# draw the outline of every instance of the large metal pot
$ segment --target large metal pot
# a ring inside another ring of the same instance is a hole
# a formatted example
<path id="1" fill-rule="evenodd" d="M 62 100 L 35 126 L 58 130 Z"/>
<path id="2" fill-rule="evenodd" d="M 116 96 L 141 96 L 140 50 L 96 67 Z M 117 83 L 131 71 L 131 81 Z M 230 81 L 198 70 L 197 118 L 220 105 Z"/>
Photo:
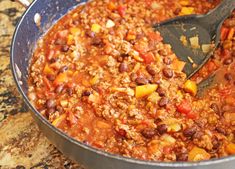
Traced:
<path id="1" fill-rule="evenodd" d="M 67 156 L 75 160 L 89 169 L 172 169 L 176 168 L 193 169 L 235 169 L 235 156 L 212 160 L 192 163 L 188 162 L 167 163 L 159 162 L 153 162 L 137 160 L 107 153 L 100 150 L 95 149 L 72 138 L 53 126 L 31 105 L 27 96 L 27 87 L 28 67 L 32 52 L 36 42 L 40 36 L 44 34 L 48 28 L 62 16 L 75 6 L 86 2 L 86 0 L 35 0 L 28 8 L 22 17 L 15 31 L 11 48 L 11 63 L 12 71 L 15 81 L 20 93 L 23 97 L 28 106 L 32 110 L 32 115 L 40 128 L 50 141 L 62 152 Z M 34 17 L 37 12 L 41 15 L 41 29 L 35 24 Z"/>

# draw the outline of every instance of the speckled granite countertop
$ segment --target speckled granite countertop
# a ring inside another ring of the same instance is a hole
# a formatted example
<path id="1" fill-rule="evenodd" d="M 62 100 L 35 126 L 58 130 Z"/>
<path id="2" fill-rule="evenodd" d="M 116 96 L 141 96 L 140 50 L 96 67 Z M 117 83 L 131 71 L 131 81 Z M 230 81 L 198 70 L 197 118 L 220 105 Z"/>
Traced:
<path id="1" fill-rule="evenodd" d="M 13 80 L 10 69 L 10 57 L 9 55 L 11 38 L 16 24 L 25 9 L 18 4 L 9 0 L 0 0 L 0 169 L 7 169 L 14 168 L 21 169 L 28 168 L 32 169 L 65 168 L 74 169 L 72 168 L 83 169 L 79 165 L 66 158 L 47 140 L 39 130 L 37 126 L 19 95 Z"/>

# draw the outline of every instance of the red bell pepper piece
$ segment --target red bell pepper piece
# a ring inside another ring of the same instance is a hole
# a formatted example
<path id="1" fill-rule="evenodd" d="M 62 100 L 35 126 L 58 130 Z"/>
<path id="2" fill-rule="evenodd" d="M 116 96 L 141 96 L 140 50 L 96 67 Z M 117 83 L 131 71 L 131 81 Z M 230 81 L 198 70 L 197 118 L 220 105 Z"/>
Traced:
<path id="1" fill-rule="evenodd" d="M 123 17 L 125 16 L 126 12 L 126 7 L 122 5 L 121 5 L 119 6 L 118 6 L 117 10 L 120 16 Z"/>
<path id="2" fill-rule="evenodd" d="M 149 64 L 155 61 L 155 58 L 152 52 L 149 52 L 147 53 L 139 55 L 145 60 L 143 61 L 147 64 Z"/>
<path id="3" fill-rule="evenodd" d="M 159 32 L 149 32 L 147 35 L 150 40 L 158 42 L 161 42 L 163 39 Z"/>
<path id="4" fill-rule="evenodd" d="M 191 106 L 188 102 L 187 100 L 183 100 L 180 104 L 176 106 L 178 112 L 183 113 L 181 114 L 186 114 L 186 115 L 190 113 L 192 111 L 192 107 Z"/>
<path id="5" fill-rule="evenodd" d="M 227 38 L 229 30 L 228 28 L 224 27 L 222 27 L 221 32 L 221 40 L 223 41 Z"/>

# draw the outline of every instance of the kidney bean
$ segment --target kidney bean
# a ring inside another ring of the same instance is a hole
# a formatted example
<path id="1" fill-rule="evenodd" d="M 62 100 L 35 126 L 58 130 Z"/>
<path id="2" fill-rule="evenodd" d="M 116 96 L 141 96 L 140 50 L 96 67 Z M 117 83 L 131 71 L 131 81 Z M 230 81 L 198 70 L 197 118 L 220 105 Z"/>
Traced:
<path id="1" fill-rule="evenodd" d="M 166 65 L 170 65 L 172 62 L 170 58 L 166 57 L 164 57 L 163 61 Z"/>
<path id="2" fill-rule="evenodd" d="M 46 110 L 46 116 L 48 117 L 54 113 L 55 112 L 55 108 L 50 108 Z"/>
<path id="3" fill-rule="evenodd" d="M 53 81 L 55 80 L 55 75 L 48 74 L 47 77 L 48 80 Z"/>
<path id="4" fill-rule="evenodd" d="M 176 159 L 177 157 L 177 161 L 187 161 L 188 159 L 188 154 L 186 153 L 179 153 L 181 154 L 177 154 Z"/>
<path id="5" fill-rule="evenodd" d="M 216 150 L 220 147 L 220 143 L 218 139 L 216 137 L 212 137 L 212 141 L 213 149 Z"/>
<path id="6" fill-rule="evenodd" d="M 169 68 L 164 68 L 163 71 L 163 75 L 167 78 L 172 78 L 173 76 L 173 70 Z"/>
<path id="7" fill-rule="evenodd" d="M 72 96 L 73 92 L 73 89 L 71 88 L 67 88 L 67 92 L 69 96 Z"/>
<path id="8" fill-rule="evenodd" d="M 118 63 L 119 62 L 123 62 L 124 58 L 120 56 L 118 57 L 117 58 Z"/>
<path id="9" fill-rule="evenodd" d="M 93 37 L 91 44 L 94 46 L 98 47 L 102 47 L 104 44 L 101 38 L 97 37 L 95 37 L 94 39 Z"/>
<path id="10" fill-rule="evenodd" d="M 210 107 L 216 114 L 221 115 L 220 109 L 218 105 L 216 103 L 212 103 Z"/>
<path id="11" fill-rule="evenodd" d="M 233 62 L 233 58 L 229 57 L 230 58 L 226 58 L 223 62 L 224 65 L 229 65 Z"/>
<path id="12" fill-rule="evenodd" d="M 180 11 L 181 13 L 181 8 L 176 8 L 173 13 L 176 15 L 179 15 Z"/>
<path id="13" fill-rule="evenodd" d="M 193 137 L 194 135 L 197 131 L 195 130 L 197 130 L 195 126 L 194 127 L 190 127 L 186 129 L 183 131 L 183 135 L 186 137 Z"/>
<path id="14" fill-rule="evenodd" d="M 64 66 L 60 68 L 59 72 L 62 73 L 66 71 L 67 69 L 68 71 L 68 66 Z"/>
<path id="15" fill-rule="evenodd" d="M 146 78 L 142 77 L 137 77 L 135 81 L 137 84 L 138 85 L 144 85 L 148 84 L 148 80 Z"/>
<path id="16" fill-rule="evenodd" d="M 59 38 L 55 40 L 54 44 L 57 45 L 62 45 L 66 44 L 65 40 Z"/>
<path id="17" fill-rule="evenodd" d="M 46 106 L 48 109 L 53 108 L 56 106 L 56 101 L 53 99 L 48 99 L 46 102 Z"/>
<path id="18" fill-rule="evenodd" d="M 147 65 L 146 69 L 147 71 L 150 75 L 154 76 L 157 72 L 154 66 L 152 65 Z"/>
<path id="19" fill-rule="evenodd" d="M 64 52 L 68 52 L 69 50 L 69 46 L 68 45 L 64 45 L 61 47 L 61 51 Z"/>
<path id="20" fill-rule="evenodd" d="M 166 92 L 162 87 L 158 87 L 157 90 L 156 90 L 160 97 L 161 95 L 161 97 L 165 96 Z"/>
<path id="21" fill-rule="evenodd" d="M 122 72 L 127 72 L 128 71 L 128 67 L 127 63 L 124 63 L 124 62 L 120 64 L 119 68 L 119 72 L 124 73 Z"/>
<path id="22" fill-rule="evenodd" d="M 95 33 L 93 31 L 89 30 L 86 31 L 86 36 L 93 38 L 95 37 Z"/>
<path id="23" fill-rule="evenodd" d="M 166 50 L 164 49 L 162 49 L 157 52 L 162 56 L 167 56 L 168 54 Z"/>
<path id="24" fill-rule="evenodd" d="M 229 81 L 233 80 L 233 77 L 231 73 L 226 73 L 224 76 L 225 80 Z"/>
<path id="25" fill-rule="evenodd" d="M 226 130 L 223 128 L 219 126 L 218 126 L 215 128 L 217 132 L 222 134 L 225 135 L 226 135 Z"/>
<path id="26" fill-rule="evenodd" d="M 90 96 L 91 94 L 91 92 L 87 90 L 85 90 L 82 92 L 82 96 Z"/>
<path id="27" fill-rule="evenodd" d="M 235 25 L 235 19 L 233 18 L 234 19 L 230 19 L 226 20 L 224 24 L 226 25 L 224 26 L 230 27 L 234 27 Z"/>
<path id="28" fill-rule="evenodd" d="M 55 92 L 58 94 L 61 93 L 64 87 L 63 85 L 59 85 L 55 88 Z"/>
<path id="29" fill-rule="evenodd" d="M 130 78 L 131 80 L 135 82 L 135 81 L 137 78 L 138 77 L 136 73 L 131 73 Z"/>
<path id="30" fill-rule="evenodd" d="M 149 128 L 148 129 L 144 129 L 141 133 L 145 138 L 150 139 L 156 135 L 156 133 L 155 129 Z"/>
<path id="31" fill-rule="evenodd" d="M 161 124 L 157 126 L 157 130 L 160 135 L 161 135 L 167 132 L 167 125 L 165 124 Z"/>
<path id="32" fill-rule="evenodd" d="M 154 120 L 154 123 L 157 125 L 163 121 L 159 118 L 158 118 Z"/>
<path id="33" fill-rule="evenodd" d="M 158 103 L 158 104 L 160 107 L 164 107 L 168 104 L 169 100 L 168 98 L 164 97 L 160 99 Z"/>
<path id="34" fill-rule="evenodd" d="M 193 139 L 199 139 L 205 134 L 201 131 L 195 131 L 197 132 L 193 135 Z"/>

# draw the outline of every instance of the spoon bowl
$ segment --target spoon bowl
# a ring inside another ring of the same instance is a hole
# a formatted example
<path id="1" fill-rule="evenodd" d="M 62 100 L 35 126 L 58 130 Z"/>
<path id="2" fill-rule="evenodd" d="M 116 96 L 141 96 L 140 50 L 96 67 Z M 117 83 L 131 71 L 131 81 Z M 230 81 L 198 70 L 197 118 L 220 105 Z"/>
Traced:
<path id="1" fill-rule="evenodd" d="M 218 45 L 220 40 L 220 31 L 222 24 L 226 18 L 230 15 L 235 7 L 235 0 L 223 0 L 220 5 L 213 10 L 208 13 L 204 15 L 190 15 L 177 17 L 166 21 L 156 25 L 154 25 L 155 30 L 159 31 L 163 38 L 165 43 L 171 44 L 173 50 L 177 56 L 180 60 L 186 62 L 185 66 L 183 70 L 186 74 L 188 78 L 192 77 L 210 58 L 213 54 L 214 51 Z"/>

